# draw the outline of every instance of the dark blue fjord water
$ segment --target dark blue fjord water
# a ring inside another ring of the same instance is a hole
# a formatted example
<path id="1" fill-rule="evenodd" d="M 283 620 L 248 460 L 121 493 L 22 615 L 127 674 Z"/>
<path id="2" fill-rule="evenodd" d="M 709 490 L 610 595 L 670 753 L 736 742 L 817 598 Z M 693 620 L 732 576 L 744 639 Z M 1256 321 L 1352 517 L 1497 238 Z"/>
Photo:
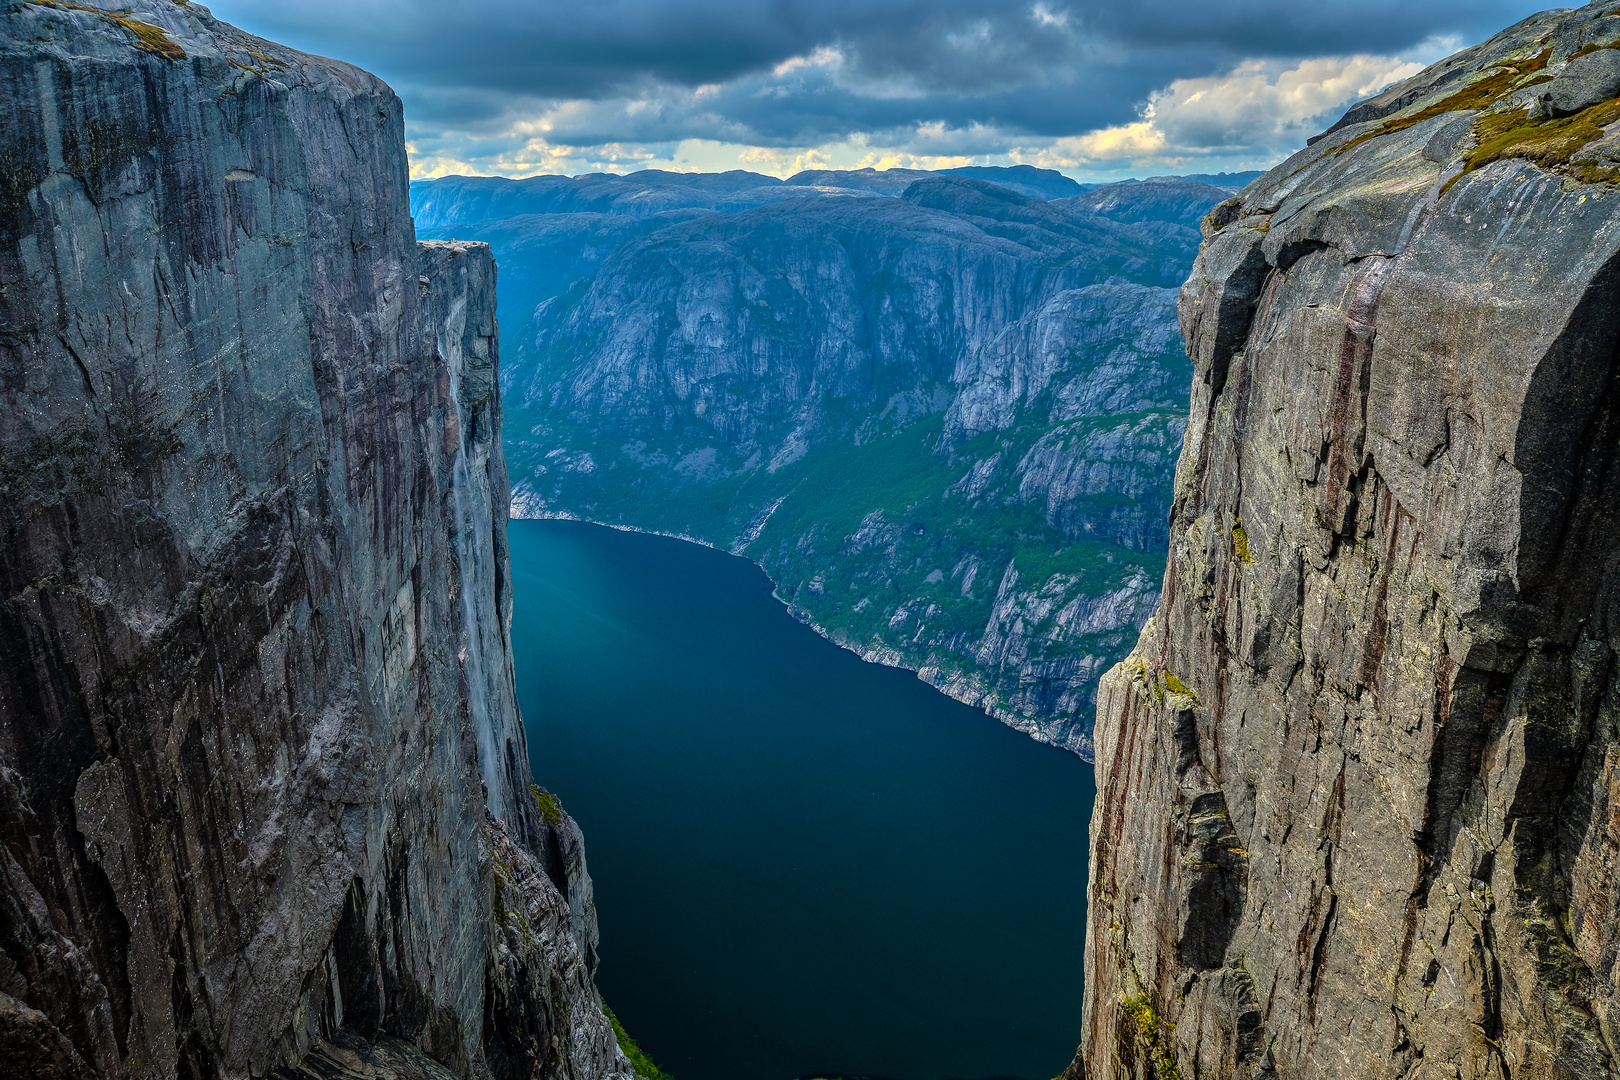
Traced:
<path id="1" fill-rule="evenodd" d="M 602 930 L 600 988 L 629 1031 L 675 1080 L 778 1080 L 832 1074 L 901 1078 L 1053 1077 L 1067 1064 L 1080 1037 L 1087 828 L 1093 793 L 1092 768 L 1071 754 L 1040 745 L 900 671 L 865 663 L 798 624 L 773 597 L 767 576 L 744 560 L 679 541 L 570 522 L 513 521 L 510 532 L 515 591 L 513 639 L 534 772 L 583 826 Z"/>

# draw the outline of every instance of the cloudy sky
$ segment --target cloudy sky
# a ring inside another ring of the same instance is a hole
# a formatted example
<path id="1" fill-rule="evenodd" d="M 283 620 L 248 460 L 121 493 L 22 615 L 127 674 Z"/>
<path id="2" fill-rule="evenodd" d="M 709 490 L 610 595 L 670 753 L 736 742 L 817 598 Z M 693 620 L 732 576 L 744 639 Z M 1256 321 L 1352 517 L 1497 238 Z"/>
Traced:
<path id="1" fill-rule="evenodd" d="M 620 172 L 649 167 L 713 170 L 743 168 L 785 176 L 801 169 L 1031 163 L 1084 179 L 1268 167 L 1338 116 L 1344 106 L 1545 6 L 1520 0 L 899 0 L 216 0 L 213 13 L 255 33 L 316 53 L 351 60 L 387 78 L 404 99 L 414 175 Z"/>

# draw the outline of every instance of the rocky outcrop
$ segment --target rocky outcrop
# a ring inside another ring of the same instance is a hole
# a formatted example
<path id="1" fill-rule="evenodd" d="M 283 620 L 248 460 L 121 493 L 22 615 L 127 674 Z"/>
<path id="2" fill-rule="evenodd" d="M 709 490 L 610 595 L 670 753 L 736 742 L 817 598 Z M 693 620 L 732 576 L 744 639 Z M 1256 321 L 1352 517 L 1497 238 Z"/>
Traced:
<path id="1" fill-rule="evenodd" d="M 400 102 L 384 84 L 351 66 L 298 54 L 214 21 L 202 7 L 149 0 L 134 6 L 8 2 L 0 12 L 0 155 L 0 530 L 0 1072 L 17 1077 L 188 1077 L 287 1075 L 601 1077 L 629 1072 L 592 986 L 596 927 L 576 827 L 530 780 L 506 640 L 510 601 L 490 250 L 479 244 L 417 246 L 409 213 Z"/>
<path id="2" fill-rule="evenodd" d="M 1543 106 L 1550 88 L 1592 84 L 1580 59 L 1620 46 L 1620 4 L 1542 13 L 1352 109 L 1345 121 L 1214 212 L 1179 310 L 1195 372 L 1190 419 L 1176 481 L 1162 604 L 1130 657 L 1104 677 L 1098 705 L 1084 1053 L 1070 1072 L 1098 1077 L 1610 1077 L 1620 1068 L 1615 864 L 1620 853 L 1620 667 L 1614 659 L 1620 624 L 1620 321 L 1615 297 L 1620 256 L 1620 102 L 1602 95 L 1563 120 Z"/>

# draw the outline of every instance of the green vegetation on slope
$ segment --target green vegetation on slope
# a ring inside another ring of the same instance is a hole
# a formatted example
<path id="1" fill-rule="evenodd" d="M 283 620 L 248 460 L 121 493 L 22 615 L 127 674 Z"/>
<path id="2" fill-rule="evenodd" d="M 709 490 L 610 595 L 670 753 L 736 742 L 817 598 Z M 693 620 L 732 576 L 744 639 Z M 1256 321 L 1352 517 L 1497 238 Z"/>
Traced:
<path id="1" fill-rule="evenodd" d="M 1163 554 L 1137 552 L 1112 544 L 1068 539 L 1030 506 L 977 508 L 955 487 L 970 462 L 1032 440 L 1039 432 L 981 435 L 952 456 L 936 452 L 943 420 L 938 414 L 882 439 L 837 444 L 810 455 L 783 473 L 789 492 L 749 551 L 781 584 L 784 594 L 829 630 L 860 646 L 881 643 L 908 655 L 932 646 L 950 649 L 969 645 L 984 632 L 1001 575 L 1010 563 L 1025 589 L 1064 575 L 1088 595 L 1100 595 L 1140 567 L 1156 580 L 1163 567 Z M 924 601 L 920 617 L 892 625 L 897 607 L 914 598 Z M 963 589 L 964 559 L 975 559 L 979 567 L 972 589 Z M 1090 642 L 1066 641 L 1064 651 L 1085 651 Z"/>
<path id="2" fill-rule="evenodd" d="M 635 1074 L 641 1080 L 673 1080 L 668 1074 L 661 1070 L 628 1034 L 612 1010 L 604 1003 L 603 1010 L 610 1022 L 621 1049 L 630 1060 Z"/>
<path id="3" fill-rule="evenodd" d="M 542 789 L 536 784 L 531 783 L 530 787 L 531 793 L 536 801 L 543 819 L 547 824 L 553 826 L 560 825 L 563 819 L 563 813 L 559 802 L 555 795 Z"/>
<path id="4" fill-rule="evenodd" d="M 1135 1024 L 1137 1041 L 1151 1063 L 1157 1080 L 1181 1080 L 1181 1074 L 1174 1058 L 1174 1047 L 1170 1040 L 1175 1026 L 1162 1019 L 1146 996 L 1127 999 L 1121 1003 L 1122 1010 Z"/>
<path id="5" fill-rule="evenodd" d="M 1573 154 L 1603 136 L 1604 128 L 1620 118 L 1620 98 L 1597 104 L 1568 117 L 1533 121 L 1525 109 L 1486 115 L 1475 122 L 1474 130 L 1479 145 L 1465 157 L 1467 169 L 1471 171 L 1494 161 L 1515 158 L 1530 161 L 1548 170 L 1566 169 L 1585 182 L 1620 180 L 1620 171 L 1612 166 L 1594 163 L 1572 163 Z"/>

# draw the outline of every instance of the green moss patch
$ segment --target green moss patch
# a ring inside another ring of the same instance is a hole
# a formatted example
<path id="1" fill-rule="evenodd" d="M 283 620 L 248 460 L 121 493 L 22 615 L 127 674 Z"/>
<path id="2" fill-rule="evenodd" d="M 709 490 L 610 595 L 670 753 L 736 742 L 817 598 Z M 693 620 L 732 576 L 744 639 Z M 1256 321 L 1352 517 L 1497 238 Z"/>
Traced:
<path id="1" fill-rule="evenodd" d="M 604 1002 L 603 1011 L 609 1020 L 620 1047 L 630 1061 L 636 1076 L 642 1080 L 673 1080 L 668 1074 L 661 1070 L 628 1034 L 614 1013 Z"/>
<path id="2" fill-rule="evenodd" d="M 1254 562 L 1247 533 L 1239 519 L 1234 526 L 1231 536 L 1234 555 L 1241 562 L 1250 563 Z"/>
<path id="3" fill-rule="evenodd" d="M 1569 117 L 1539 121 L 1530 121 L 1527 110 L 1521 109 L 1481 117 L 1473 126 L 1478 145 L 1465 157 L 1467 172 L 1495 161 L 1516 158 L 1531 162 L 1547 170 L 1568 172 L 1588 181 L 1620 179 L 1620 170 L 1592 163 L 1572 163 L 1571 158 L 1579 150 L 1602 137 L 1604 127 L 1620 119 L 1620 99 L 1614 99 L 1590 107 Z"/>
<path id="4" fill-rule="evenodd" d="M 1620 48 L 1620 43 L 1594 43 L 1589 43 L 1570 55 L 1568 59 L 1573 60 L 1589 54 L 1607 49 L 1615 49 Z M 1616 13 L 1608 13 L 1612 15 Z"/>
<path id="5" fill-rule="evenodd" d="M 247 52 L 262 64 L 268 67 L 285 70 L 288 66 L 287 64 L 262 52 L 262 51 L 252 48 L 247 48 Z"/>
<path id="6" fill-rule="evenodd" d="M 536 784 L 530 784 L 530 790 L 535 799 L 542 817 L 548 825 L 556 826 L 561 824 L 564 816 L 559 800 L 552 794 L 542 789 Z"/>
<path id="7" fill-rule="evenodd" d="M 1457 111 L 1477 111 L 1487 109 L 1513 91 L 1550 80 L 1542 71 L 1551 55 L 1549 48 L 1522 63 L 1502 66 L 1497 70 L 1433 104 L 1414 112 L 1387 120 L 1377 128 L 1356 137 L 1330 150 L 1330 154 L 1342 154 L 1372 139 L 1412 127 L 1434 117 Z"/>
<path id="8" fill-rule="evenodd" d="M 1151 694 L 1156 705 L 1163 706 L 1167 692 L 1188 698 L 1196 705 L 1202 705 L 1199 696 L 1181 679 L 1169 670 L 1151 669 L 1141 657 L 1132 657 L 1124 662 L 1125 670 Z"/>
<path id="9" fill-rule="evenodd" d="M 1516 109 L 1483 115 L 1474 122 L 1475 147 L 1465 157 L 1465 169 L 1446 183 L 1442 194 L 1466 174 L 1498 160 L 1521 159 L 1587 183 L 1620 182 L 1620 167 L 1597 163 L 1572 161 L 1575 153 L 1603 136 L 1603 129 L 1620 118 L 1620 98 L 1594 105 L 1574 115 L 1556 119 L 1532 120 L 1527 109 Z M 1341 154 L 1372 139 L 1411 127 L 1437 116 L 1459 111 L 1485 111 L 1515 91 L 1551 80 L 1543 71 L 1552 51 L 1545 50 L 1525 62 L 1503 66 L 1466 87 L 1422 109 L 1389 120 L 1331 150 L 1329 154 Z M 1585 46 L 1570 58 L 1618 46 L 1611 44 Z"/>
<path id="10" fill-rule="evenodd" d="M 1189 698 L 1196 704 L 1200 704 L 1200 700 L 1197 694 L 1191 689 L 1178 677 L 1173 673 L 1166 671 L 1164 675 L 1164 683 L 1167 690 L 1173 693 Z"/>
<path id="11" fill-rule="evenodd" d="M 82 11 L 101 17 L 120 26 L 134 36 L 136 48 L 172 61 L 185 60 L 186 52 L 160 28 L 131 18 L 128 9 L 118 12 L 108 12 L 63 0 L 29 0 L 39 5 L 58 9 Z"/>
<path id="12" fill-rule="evenodd" d="M 1157 1080 L 1182 1080 L 1179 1070 L 1168 1044 L 1175 1026 L 1162 1019 L 1146 996 L 1129 998 L 1121 1002 L 1121 1008 L 1131 1019 L 1137 1030 L 1137 1041 L 1150 1060 Z"/>

